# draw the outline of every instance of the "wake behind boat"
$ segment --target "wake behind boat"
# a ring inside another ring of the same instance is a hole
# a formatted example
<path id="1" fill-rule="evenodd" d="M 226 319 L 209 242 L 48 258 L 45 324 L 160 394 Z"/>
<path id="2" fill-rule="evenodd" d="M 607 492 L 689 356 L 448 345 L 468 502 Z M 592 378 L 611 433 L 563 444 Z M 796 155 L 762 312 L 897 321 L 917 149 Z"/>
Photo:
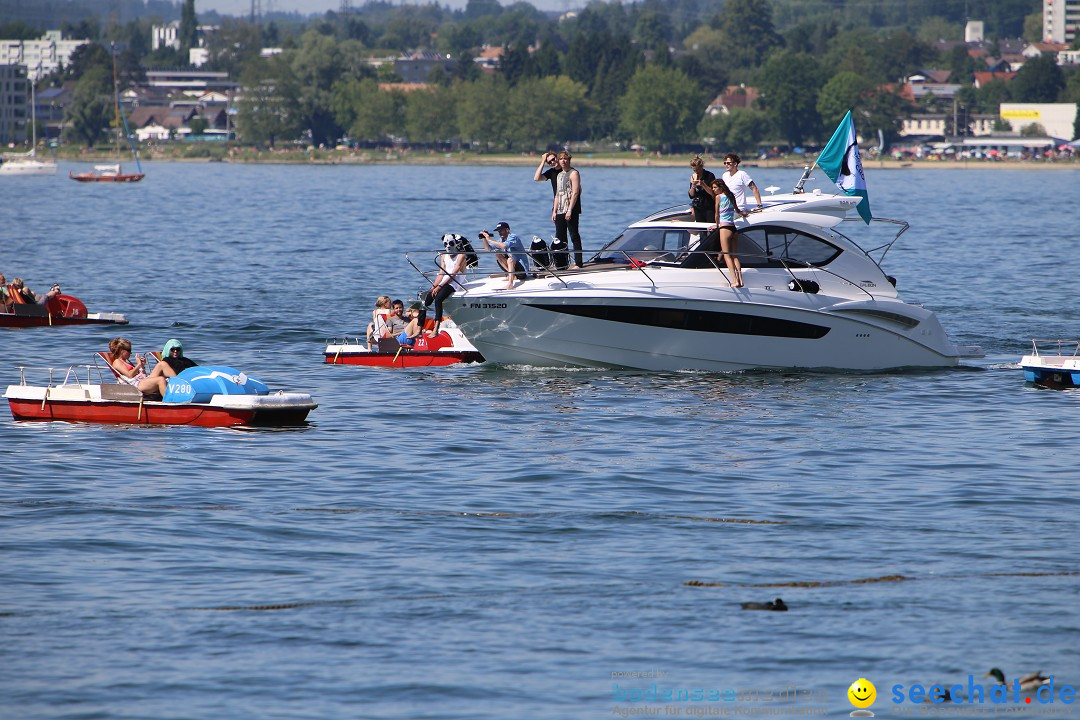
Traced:
<path id="1" fill-rule="evenodd" d="M 768 196 L 764 209 L 738 221 L 734 253 L 742 260 L 744 287 L 734 288 L 719 254 L 719 238 L 685 206 L 663 210 L 629 226 L 578 270 L 545 269 L 507 291 L 503 277 L 470 278 L 446 303 L 462 330 L 489 361 L 506 364 L 632 368 L 663 371 L 691 370 L 800 369 L 876 370 L 956 366 L 962 358 L 982 356 L 979 349 L 953 345 L 933 311 L 901 301 L 892 280 L 873 257 L 836 228 L 861 200 L 857 197 L 800 192 L 809 174 L 809 167 L 793 194 Z M 884 220 L 899 230 L 881 249 L 881 258 L 908 227 L 906 221 Z"/>

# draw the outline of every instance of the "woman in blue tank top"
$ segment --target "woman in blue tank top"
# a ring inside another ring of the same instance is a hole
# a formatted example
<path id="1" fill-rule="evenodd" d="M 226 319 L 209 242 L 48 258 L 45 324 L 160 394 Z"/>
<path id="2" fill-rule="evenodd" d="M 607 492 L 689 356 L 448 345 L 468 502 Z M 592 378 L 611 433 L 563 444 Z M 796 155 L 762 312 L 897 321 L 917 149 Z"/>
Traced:
<path id="1" fill-rule="evenodd" d="M 725 263 L 732 277 L 729 286 L 733 288 L 743 287 L 743 281 L 741 264 L 738 257 L 734 255 L 735 236 L 736 232 L 734 216 L 737 211 L 744 219 L 748 214 L 738 208 L 735 197 L 723 180 L 718 178 L 713 181 L 712 188 L 714 192 L 716 205 L 716 223 L 715 228 L 718 232 L 721 246 L 721 257 Z"/>

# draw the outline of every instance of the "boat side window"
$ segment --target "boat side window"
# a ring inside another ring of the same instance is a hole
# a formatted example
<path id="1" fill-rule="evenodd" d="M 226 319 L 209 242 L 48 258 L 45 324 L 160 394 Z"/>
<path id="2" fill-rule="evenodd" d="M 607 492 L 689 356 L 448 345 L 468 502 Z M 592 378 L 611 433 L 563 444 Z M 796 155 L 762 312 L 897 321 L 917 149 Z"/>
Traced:
<path id="1" fill-rule="evenodd" d="M 739 256 L 742 267 L 781 267 L 782 265 L 779 261 L 776 253 L 770 254 L 767 250 L 767 241 L 766 232 L 764 228 L 751 227 L 737 233 L 735 251 Z"/>
<path id="2" fill-rule="evenodd" d="M 836 258 L 842 252 L 837 247 L 819 238 L 788 228 L 766 227 L 755 229 L 764 233 L 766 253 L 772 258 L 781 258 L 795 262 L 799 266 L 807 265 L 824 266 Z"/>
<path id="3" fill-rule="evenodd" d="M 627 230 L 606 246 L 593 261 L 601 262 L 628 263 L 627 256 L 640 261 L 671 260 L 679 253 L 685 251 L 689 244 L 689 231 L 670 228 L 633 228 Z"/>

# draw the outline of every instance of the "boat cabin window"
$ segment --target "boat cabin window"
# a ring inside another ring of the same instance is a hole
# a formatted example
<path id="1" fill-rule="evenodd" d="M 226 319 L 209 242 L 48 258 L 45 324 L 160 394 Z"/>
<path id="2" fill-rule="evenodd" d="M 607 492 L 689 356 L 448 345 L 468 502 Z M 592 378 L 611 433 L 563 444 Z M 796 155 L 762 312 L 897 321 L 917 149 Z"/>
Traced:
<path id="1" fill-rule="evenodd" d="M 646 262 L 672 260 L 689 247 L 691 235 L 689 230 L 672 228 L 632 228 L 626 230 L 602 249 L 591 261 L 596 262 L 628 263 L 630 258 Z"/>
<path id="2" fill-rule="evenodd" d="M 760 266 L 782 266 L 781 259 L 794 262 L 800 265 L 824 266 L 836 258 L 841 253 L 840 249 L 820 238 L 789 228 L 766 226 L 755 226 L 739 232 L 739 243 L 738 252 L 743 254 L 742 243 L 745 241 L 757 246 L 760 250 L 751 250 L 767 257 L 767 262 Z M 743 266 L 754 266 L 742 259 Z"/>

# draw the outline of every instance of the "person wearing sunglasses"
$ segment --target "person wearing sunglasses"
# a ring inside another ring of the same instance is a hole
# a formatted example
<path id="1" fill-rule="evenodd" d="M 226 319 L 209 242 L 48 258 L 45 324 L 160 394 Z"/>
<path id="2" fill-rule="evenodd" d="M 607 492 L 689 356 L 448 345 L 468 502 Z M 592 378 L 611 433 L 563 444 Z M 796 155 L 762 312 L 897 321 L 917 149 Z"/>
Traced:
<path id="1" fill-rule="evenodd" d="M 757 203 L 757 210 L 762 209 L 762 200 L 758 189 L 755 183 L 746 172 L 739 169 L 741 159 L 736 153 L 728 153 L 724 160 L 725 172 L 722 178 L 736 199 L 737 208 L 745 208 L 747 191 L 752 190 Z"/>

